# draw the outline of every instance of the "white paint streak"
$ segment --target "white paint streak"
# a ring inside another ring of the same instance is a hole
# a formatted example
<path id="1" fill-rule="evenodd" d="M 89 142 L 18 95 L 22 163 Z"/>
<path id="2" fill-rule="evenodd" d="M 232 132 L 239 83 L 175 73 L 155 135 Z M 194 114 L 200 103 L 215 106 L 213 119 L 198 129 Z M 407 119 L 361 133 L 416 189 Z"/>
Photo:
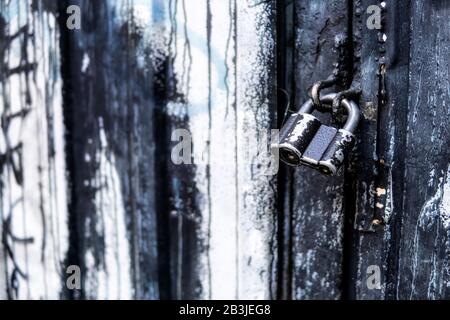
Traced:
<path id="1" fill-rule="evenodd" d="M 392 215 L 394 207 L 394 201 L 393 184 L 392 169 L 392 165 L 389 171 L 389 182 L 388 180 L 389 185 L 388 189 L 386 191 L 386 206 L 384 212 L 384 221 L 387 225 L 388 224 Z M 388 232 L 385 234 L 389 234 Z"/>
<path id="2" fill-rule="evenodd" d="M 27 46 L 28 62 L 37 64 L 36 69 L 28 79 L 22 74 L 15 74 L 5 81 L 8 92 L 0 92 L 0 96 L 7 97 L 8 101 L 1 99 L 0 112 L 10 114 L 28 109 L 31 110 L 26 117 L 13 119 L 7 134 L 11 148 L 22 142 L 23 188 L 18 184 L 9 166 L 2 178 L 4 184 L 2 201 L 3 217 L 11 211 L 11 227 L 13 234 L 21 238 L 32 238 L 33 242 L 27 245 L 11 242 L 17 264 L 28 276 L 28 280 L 18 277 L 18 299 L 58 299 L 63 284 L 62 280 L 63 262 L 68 246 L 67 209 L 64 148 L 61 91 L 61 78 L 52 71 L 60 69 L 59 62 L 59 49 L 57 24 L 53 15 L 43 12 L 30 14 L 29 6 L 23 2 L 17 2 L 8 7 L 10 18 L 10 35 L 28 23 L 29 31 L 34 34 L 35 41 L 29 41 Z M 8 60 L 9 68 L 19 66 L 21 59 L 21 48 L 22 38 L 18 37 L 11 45 Z M 30 102 L 26 102 L 25 95 L 27 85 L 29 89 Z M 8 273 L 12 272 L 12 260 L 7 260 Z M 52 116 L 52 122 L 48 121 L 47 115 Z M 9 101 L 9 110 L 6 109 Z M 5 145 L 1 148 L 5 151 Z"/>
<path id="3" fill-rule="evenodd" d="M 206 0 L 201 0 L 194 6 L 187 5 L 181 1 L 177 1 L 178 8 L 172 8 L 172 14 L 177 11 L 176 19 L 177 27 L 172 37 L 178 39 L 172 43 L 172 52 L 176 52 L 176 58 L 174 62 L 175 73 L 179 81 L 178 88 L 186 97 L 187 103 L 182 105 L 177 103 L 169 103 L 168 108 L 173 113 L 180 113 L 187 112 L 190 120 L 190 127 L 181 129 L 189 129 L 192 135 L 194 159 L 198 162 L 195 179 L 195 183 L 199 193 L 202 194 L 201 200 L 198 204 L 202 213 L 202 223 L 200 227 L 202 242 L 208 242 L 209 232 L 208 228 L 210 215 L 208 193 L 208 182 L 206 176 L 207 151 L 208 129 L 208 73 L 206 15 Z M 202 293 L 204 298 L 211 297 L 211 284 L 209 283 L 210 271 L 208 266 L 209 260 L 208 252 L 204 252 L 200 257 L 199 265 L 197 266 L 203 288 Z M 205 10 L 197 10 L 198 6 Z M 177 250 L 182 251 L 182 245 Z M 180 223 L 184 222 L 180 218 Z"/>
<path id="4" fill-rule="evenodd" d="M 115 158 L 113 153 L 108 151 L 108 145 L 106 135 L 103 128 L 103 120 L 99 119 L 101 149 L 96 153 L 96 162 L 101 165 L 96 173 L 94 188 L 97 190 L 95 197 L 96 211 L 99 215 L 97 227 L 98 233 L 103 235 L 104 239 L 104 266 L 100 269 L 94 264 L 92 248 L 86 251 L 85 256 L 88 272 L 86 275 L 86 281 L 87 285 L 86 290 L 90 295 L 94 295 L 96 299 L 132 299 L 131 275 L 129 239 L 127 237 L 125 223 L 125 212 L 120 179 L 116 169 Z"/>
<path id="5" fill-rule="evenodd" d="M 440 218 L 442 222 L 445 229 L 448 230 L 450 229 L 450 165 L 447 171 L 446 178 L 446 179 L 442 187 L 442 197 L 440 207 Z"/>
<path id="6" fill-rule="evenodd" d="M 210 0 L 211 22 L 210 61 L 208 56 L 206 0 L 201 0 L 193 6 L 178 0 L 177 17 L 177 28 L 173 37 L 178 40 L 172 43 L 172 52 L 176 52 L 175 71 L 179 81 L 178 87 L 185 95 L 188 104 L 168 103 L 168 114 L 181 115 L 187 111 L 193 142 L 193 150 L 196 167 L 195 181 L 197 190 L 201 195 L 199 204 L 202 214 L 201 237 L 210 248 L 200 256 L 199 271 L 203 288 L 203 298 L 224 299 L 244 298 L 249 299 L 268 298 L 271 256 L 270 240 L 274 231 L 272 226 L 274 217 L 272 213 L 273 191 L 270 187 L 272 177 L 263 175 L 269 164 L 260 159 L 251 166 L 249 159 L 254 160 L 260 151 L 255 140 L 262 128 L 268 129 L 269 117 L 267 99 L 257 103 L 256 97 L 263 97 L 268 89 L 265 85 L 268 73 L 261 60 L 261 55 L 267 55 L 274 49 L 270 34 L 265 34 L 261 24 L 267 23 L 266 13 L 260 7 L 248 8 L 246 4 L 238 4 L 238 28 L 256 31 L 249 33 L 240 33 L 238 37 L 237 78 L 238 84 L 234 82 L 234 56 L 233 23 L 233 9 L 228 1 Z M 236 86 L 238 89 L 236 111 L 233 107 Z M 211 119 L 208 112 L 209 89 L 211 101 Z M 208 63 L 212 72 L 208 78 Z M 210 178 L 206 175 L 209 164 Z"/>
<path id="7" fill-rule="evenodd" d="M 428 200 L 422 208 L 420 213 L 418 222 L 420 227 L 425 230 L 429 228 L 435 222 L 435 218 L 439 218 L 439 220 L 447 231 L 450 227 L 450 165 L 445 175 L 439 178 L 438 187 L 436 192 L 433 197 Z M 430 174 L 430 178 L 435 176 L 434 170 Z"/>
<path id="8" fill-rule="evenodd" d="M 271 251 L 271 237 L 276 232 L 274 228 L 274 191 L 271 186 L 274 182 L 272 176 L 265 175 L 270 165 L 270 161 L 264 161 L 251 165 L 246 159 L 256 159 L 259 152 L 258 147 L 249 137 L 257 137 L 259 131 L 269 127 L 270 120 L 268 95 L 271 85 L 270 72 L 266 65 L 274 62 L 270 60 L 275 48 L 273 30 L 270 19 L 270 13 L 266 12 L 264 5 L 250 7 L 250 3 L 237 1 L 237 33 L 237 91 L 238 117 L 237 121 L 238 135 L 238 155 L 239 169 L 238 182 L 239 186 L 238 195 L 239 212 L 238 229 L 239 235 L 238 250 L 239 298 L 252 299 L 266 299 L 270 298 L 271 265 L 273 257 Z M 242 149 L 249 153 L 249 158 L 243 154 Z M 246 32 L 241 30 L 253 31 Z"/>
<path id="9" fill-rule="evenodd" d="M 232 17 L 229 13 L 232 1 L 212 0 L 211 5 L 212 16 L 211 47 L 213 51 L 211 65 L 212 76 L 211 80 L 212 106 L 213 110 L 211 138 L 211 236 L 210 244 L 211 282 L 211 295 L 213 299 L 237 298 L 238 283 L 237 264 L 237 213 L 237 179 L 236 175 L 237 169 L 235 144 L 236 146 L 235 132 L 236 114 L 233 109 L 235 89 L 234 76 L 234 65 L 232 61 L 234 44 L 229 24 L 233 23 Z M 228 67 L 228 76 L 225 72 Z"/>
<path id="10" fill-rule="evenodd" d="M 307 128 L 308 122 L 304 121 L 299 121 L 301 122 L 297 122 L 296 126 L 295 126 L 293 131 L 290 133 L 288 137 L 289 141 L 293 143 L 297 141 L 301 135 L 305 130 Z"/>
<path id="11" fill-rule="evenodd" d="M 83 56 L 81 72 L 83 73 L 87 73 L 86 72 L 90 64 L 90 59 L 87 53 L 86 52 Z"/>
<path id="12" fill-rule="evenodd" d="M 442 225 L 445 232 L 443 236 L 448 236 L 450 233 L 450 164 L 446 172 L 442 172 L 442 176 L 438 180 L 436 192 L 423 206 L 418 217 L 413 244 L 412 275 L 412 279 L 410 297 L 411 299 L 416 297 L 416 279 L 424 270 L 425 266 L 430 265 L 431 273 L 428 285 L 429 285 L 427 295 L 430 300 L 436 298 L 436 290 L 439 290 L 438 285 L 442 270 L 436 256 L 436 250 L 431 251 L 431 260 L 426 259 L 429 255 L 424 255 L 422 249 L 422 242 L 428 240 L 423 235 L 435 230 L 434 247 L 437 248 L 440 237 L 440 230 Z M 434 177 L 436 172 L 432 171 L 429 176 Z"/>

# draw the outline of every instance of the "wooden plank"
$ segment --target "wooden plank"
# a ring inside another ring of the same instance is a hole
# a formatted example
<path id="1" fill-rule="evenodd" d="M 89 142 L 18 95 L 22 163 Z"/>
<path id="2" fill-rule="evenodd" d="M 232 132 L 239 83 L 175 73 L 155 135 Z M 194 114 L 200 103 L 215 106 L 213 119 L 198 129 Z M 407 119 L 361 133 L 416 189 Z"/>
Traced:
<path id="1" fill-rule="evenodd" d="M 66 46 L 67 64 L 66 76 L 65 119 L 69 134 L 67 144 L 69 168 L 72 190 L 70 210 L 71 232 L 71 246 L 69 250 L 69 263 L 81 265 L 83 277 L 81 297 L 92 299 L 155 299 L 159 297 L 157 222 L 155 199 L 155 178 L 154 99 L 153 88 L 154 68 L 150 49 L 153 1 L 70 1 L 81 8 L 83 25 L 82 30 L 67 32 Z"/>
<path id="2" fill-rule="evenodd" d="M 0 298 L 37 299 L 57 299 L 65 282 L 61 275 L 65 273 L 63 265 L 68 245 L 68 238 L 66 198 L 65 160 L 62 122 L 60 61 L 59 38 L 59 31 L 55 6 L 42 2 L 36 2 L 17 0 L 19 1 L 0 1 L 0 112 L 2 116 L 1 145 L 1 205 L 2 255 L 0 259 Z"/>
<path id="3" fill-rule="evenodd" d="M 367 30 L 367 9 L 374 2 L 366 1 L 357 1 L 353 10 L 355 17 L 354 29 L 357 36 L 356 46 L 359 59 L 358 67 L 359 72 L 358 77 L 362 87 L 360 103 L 364 117 L 360 129 L 360 140 L 355 175 L 357 192 L 354 237 L 354 250 L 352 255 L 356 258 L 350 271 L 356 277 L 351 280 L 349 297 L 360 299 L 395 299 L 398 255 L 398 242 L 400 238 L 400 225 L 403 207 L 404 148 L 406 136 L 406 121 L 408 98 L 407 92 L 408 87 L 409 41 L 409 1 L 388 2 L 383 8 L 381 2 L 377 4 L 382 11 L 382 25 L 380 30 Z M 372 274 L 375 266 L 380 272 L 380 287 L 369 286 L 367 282 Z"/>
<path id="4" fill-rule="evenodd" d="M 293 172 L 292 193 L 292 227 L 293 245 L 292 250 L 293 272 L 292 297 L 296 299 L 336 299 L 341 298 L 342 262 L 344 208 L 344 178 L 342 174 L 335 177 L 326 177 L 308 168 L 303 167 L 296 169 L 287 169 Z M 347 1 L 333 1 L 295 1 L 295 55 L 294 70 L 295 92 L 292 93 L 295 103 L 294 108 L 299 108 L 307 99 L 307 90 L 315 81 L 327 79 L 334 70 L 333 64 L 339 61 L 335 41 L 340 37 L 346 37 L 348 33 L 348 26 Z"/>
<path id="5" fill-rule="evenodd" d="M 449 198 L 450 192 L 450 174 L 448 141 L 450 136 L 449 124 L 450 116 L 449 107 L 450 103 L 449 80 L 450 33 L 449 22 L 450 8 L 447 3 L 436 1 L 413 1 L 411 5 L 411 59 L 409 73 L 410 83 L 409 87 L 407 144 L 405 150 L 405 171 L 404 214 L 402 218 L 402 224 L 399 257 L 399 269 L 397 283 L 397 299 L 446 299 L 450 298 L 449 279 L 449 259 L 448 250 L 450 206 Z"/>
<path id="6" fill-rule="evenodd" d="M 448 101 L 447 84 L 441 84 L 440 79 L 447 79 L 448 65 L 446 59 L 448 52 L 442 51 L 449 36 L 438 32 L 446 22 L 438 17 L 448 15 L 448 9 L 436 4 L 415 2 L 410 9 L 409 1 L 387 4 L 385 16 L 385 33 L 387 38 L 385 59 L 379 59 L 380 63 L 386 62 L 384 81 L 380 82 L 378 93 L 381 99 L 383 86 L 386 91 L 386 103 L 379 103 L 377 155 L 379 163 L 373 192 L 375 196 L 373 211 L 367 210 L 367 217 L 377 218 L 385 222 L 373 233 L 358 233 L 358 258 L 355 297 L 362 299 L 435 299 L 448 297 L 446 266 L 448 262 L 446 255 L 447 245 L 446 226 L 448 207 L 446 197 L 448 160 L 443 149 L 446 141 L 448 116 L 447 107 Z M 379 266 L 381 271 L 381 286 L 380 290 L 367 288 L 367 268 L 371 265 Z M 434 22 L 430 24 L 424 24 L 425 17 Z M 407 49 L 412 38 L 411 54 Z"/>
<path id="7" fill-rule="evenodd" d="M 187 129 L 192 136 L 194 165 L 170 166 L 168 173 L 174 185 L 169 192 L 174 198 L 171 205 L 174 209 L 172 222 L 173 238 L 178 244 L 172 244 L 172 271 L 176 276 L 172 279 L 175 298 L 267 298 L 271 296 L 274 267 L 275 229 L 276 218 L 271 214 L 274 207 L 274 174 L 265 175 L 268 163 L 263 160 L 249 161 L 257 156 L 259 151 L 254 145 L 258 142 L 252 139 L 268 132 L 273 114 L 269 108 L 275 97 L 275 91 L 271 84 L 275 76 L 274 62 L 275 58 L 275 23 L 273 5 L 248 2 L 206 0 L 189 7 L 185 1 L 174 1 L 169 4 L 171 31 L 171 48 L 177 93 L 182 99 L 169 101 L 167 108 L 171 130 Z M 254 33 L 236 32 L 252 28 Z M 189 208 L 185 203 L 193 203 Z"/>
<path id="8" fill-rule="evenodd" d="M 185 1 L 170 1 L 165 4 L 169 49 L 169 75 L 165 84 L 169 90 L 163 108 L 167 126 L 167 142 L 170 147 L 163 151 L 171 155 L 171 150 L 178 142 L 178 138 L 173 134 L 177 130 L 186 130 L 189 136 L 184 138 L 192 138 L 193 154 L 200 154 L 200 159 L 196 156 L 189 158 L 188 163 L 180 165 L 173 162 L 173 156 L 166 158 L 165 162 L 167 179 L 170 183 L 167 191 L 169 198 L 165 214 L 170 214 L 170 273 L 171 289 L 170 296 L 177 299 L 199 299 L 210 296 L 210 284 L 208 280 L 208 262 L 207 247 L 208 239 L 207 230 L 209 214 L 203 203 L 208 186 L 205 182 L 205 169 L 197 169 L 205 161 L 202 157 L 206 151 L 202 147 L 209 131 L 203 127 L 198 130 L 192 129 L 193 121 L 203 116 L 203 124 L 208 124 L 208 78 L 207 13 L 206 0 L 199 3 L 201 10 L 196 6 L 188 6 Z M 204 177 L 199 177 L 202 172 Z"/>
<path id="9" fill-rule="evenodd" d="M 237 131 L 238 169 L 237 173 L 238 181 L 238 247 L 239 299 L 264 299 L 275 298 L 275 289 L 277 269 L 277 217 L 274 213 L 276 209 L 276 182 L 275 178 L 278 168 L 278 159 L 267 156 L 270 134 L 269 129 L 276 126 L 275 118 L 276 88 L 273 84 L 276 80 L 276 8 L 274 2 L 256 1 L 245 2 L 237 1 L 237 64 L 236 68 L 237 76 Z"/>
<path id="10" fill-rule="evenodd" d="M 292 67 L 295 53 L 294 3 L 293 1 L 277 1 L 277 87 L 277 127 L 279 128 L 283 125 L 284 116 L 287 106 L 292 106 L 290 93 L 295 92 L 293 88 L 295 84 L 293 75 L 294 71 Z M 292 183 L 292 171 L 283 165 L 279 165 L 279 169 L 277 179 L 277 207 L 279 225 L 278 230 L 278 278 L 277 299 L 287 300 L 291 298 L 292 283 L 292 251 L 292 239 L 291 234 L 292 222 L 291 197 L 294 195 L 291 189 Z"/>

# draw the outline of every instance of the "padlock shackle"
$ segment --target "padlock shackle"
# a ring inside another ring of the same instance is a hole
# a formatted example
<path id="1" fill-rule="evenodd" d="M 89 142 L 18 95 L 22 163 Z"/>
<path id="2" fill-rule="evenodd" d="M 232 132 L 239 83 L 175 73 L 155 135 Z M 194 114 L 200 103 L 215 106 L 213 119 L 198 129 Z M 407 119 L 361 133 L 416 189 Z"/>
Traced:
<path id="1" fill-rule="evenodd" d="M 360 110 L 356 103 L 351 100 L 345 99 L 341 99 L 341 104 L 346 110 L 348 115 L 346 123 L 342 129 L 346 130 L 350 132 L 354 132 L 359 122 L 360 116 Z M 300 113 L 312 113 L 315 108 L 313 101 L 310 99 L 303 104 L 299 110 Z M 325 104 L 332 104 L 333 100 L 337 97 L 338 93 L 330 93 L 320 97 L 320 101 Z"/>
<path id="2" fill-rule="evenodd" d="M 353 133 L 355 130 L 359 122 L 360 118 L 360 110 L 356 103 L 354 101 L 343 98 L 341 102 L 341 105 L 343 105 L 347 111 L 348 115 L 347 120 L 343 128 L 342 129 Z"/>

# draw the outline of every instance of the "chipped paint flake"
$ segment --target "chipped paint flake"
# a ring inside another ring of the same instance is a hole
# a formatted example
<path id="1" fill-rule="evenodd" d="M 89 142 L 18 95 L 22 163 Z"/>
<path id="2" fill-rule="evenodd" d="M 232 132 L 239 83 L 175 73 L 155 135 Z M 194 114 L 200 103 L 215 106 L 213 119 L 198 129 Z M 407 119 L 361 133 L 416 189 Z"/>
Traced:
<path id="1" fill-rule="evenodd" d="M 386 190 L 387 189 L 378 187 L 377 189 L 376 187 L 376 193 L 378 197 L 385 195 L 386 195 Z"/>

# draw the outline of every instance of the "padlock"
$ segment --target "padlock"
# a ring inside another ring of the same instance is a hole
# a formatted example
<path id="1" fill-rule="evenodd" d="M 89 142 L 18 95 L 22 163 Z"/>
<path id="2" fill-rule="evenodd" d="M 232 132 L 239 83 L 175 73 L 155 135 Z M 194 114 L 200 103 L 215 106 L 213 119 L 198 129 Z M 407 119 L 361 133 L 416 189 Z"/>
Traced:
<path id="1" fill-rule="evenodd" d="M 308 110 L 301 109 L 299 113 L 292 114 L 291 116 L 283 127 L 280 132 L 280 143 L 277 147 L 280 151 L 280 158 L 286 163 L 290 165 L 297 166 L 301 164 L 302 154 L 305 152 L 321 125 L 320 120 L 308 113 Z"/>
<path id="2" fill-rule="evenodd" d="M 280 134 L 279 142 L 276 146 L 279 150 L 281 160 L 289 165 L 293 166 L 306 165 L 314 168 L 327 175 L 336 174 L 343 162 L 347 153 L 351 150 L 355 141 L 355 137 L 353 133 L 359 123 L 360 113 L 358 106 L 352 101 L 346 99 L 342 99 L 341 104 L 346 110 L 348 115 L 347 120 L 343 128 L 337 129 L 331 126 L 325 125 L 318 119 L 311 114 L 314 109 L 314 103 L 310 100 L 301 107 L 298 113 L 293 114 L 282 128 Z M 323 104 L 331 104 L 338 94 L 332 93 L 319 98 Z"/>

